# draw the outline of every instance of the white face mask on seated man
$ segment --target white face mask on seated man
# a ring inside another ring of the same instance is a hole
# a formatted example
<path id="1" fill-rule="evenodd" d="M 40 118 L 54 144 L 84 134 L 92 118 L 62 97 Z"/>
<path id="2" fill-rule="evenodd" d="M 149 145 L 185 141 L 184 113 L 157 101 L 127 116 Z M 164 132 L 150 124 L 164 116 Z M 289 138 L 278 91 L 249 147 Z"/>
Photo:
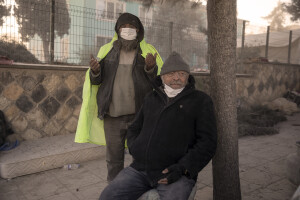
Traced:
<path id="1" fill-rule="evenodd" d="M 137 33 L 136 29 L 130 28 L 122 28 L 121 33 L 120 31 L 120 35 L 123 39 L 128 40 L 132 40 L 136 39 L 137 35 Z"/>
<path id="2" fill-rule="evenodd" d="M 188 81 L 189 74 L 187 72 L 183 71 L 177 71 L 173 72 L 170 72 L 163 75 L 161 75 L 161 78 L 164 86 L 164 90 L 167 96 L 170 98 L 177 96 L 184 88 L 187 85 Z"/>
<path id="3" fill-rule="evenodd" d="M 185 87 L 183 87 L 179 89 L 174 89 L 169 86 L 166 84 L 164 84 L 164 90 L 167 96 L 170 98 L 177 96 L 184 88 Z"/>

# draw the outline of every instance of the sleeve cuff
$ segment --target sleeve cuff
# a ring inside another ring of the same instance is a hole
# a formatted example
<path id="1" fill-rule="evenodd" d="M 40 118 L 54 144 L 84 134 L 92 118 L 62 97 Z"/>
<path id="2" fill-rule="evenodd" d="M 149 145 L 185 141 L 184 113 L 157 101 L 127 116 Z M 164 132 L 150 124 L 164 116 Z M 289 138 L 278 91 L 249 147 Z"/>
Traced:
<path id="1" fill-rule="evenodd" d="M 95 75 L 91 69 L 90 72 L 90 73 L 92 77 L 98 77 L 99 76 L 101 72 L 100 72 L 96 74 Z"/>
<path id="2" fill-rule="evenodd" d="M 152 74 L 153 73 L 156 66 L 156 65 L 149 70 L 147 70 L 147 66 L 145 64 L 144 68 L 145 72 L 149 74 Z"/>

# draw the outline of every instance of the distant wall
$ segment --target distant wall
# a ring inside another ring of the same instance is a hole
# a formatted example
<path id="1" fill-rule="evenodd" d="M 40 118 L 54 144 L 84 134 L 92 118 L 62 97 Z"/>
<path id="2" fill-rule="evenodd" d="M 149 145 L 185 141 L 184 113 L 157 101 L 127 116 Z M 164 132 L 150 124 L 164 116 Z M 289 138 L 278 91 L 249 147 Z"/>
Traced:
<path id="1" fill-rule="evenodd" d="M 245 74 L 237 74 L 237 97 L 242 98 L 252 105 L 258 105 L 264 102 L 273 100 L 284 95 L 288 90 L 293 90 L 300 91 L 300 65 L 277 64 L 271 63 L 245 63 L 243 67 Z M 209 74 L 205 74 L 199 75 L 195 74 L 197 84 L 196 87 L 201 90 L 205 91 L 209 94 L 210 82 L 210 78 Z"/>
<path id="2" fill-rule="evenodd" d="M 58 66 L 14 64 L 16 65 L 0 65 L 0 108 L 5 114 L 8 120 L 11 124 L 17 136 L 21 139 L 29 140 L 47 136 L 75 133 L 82 100 L 81 98 L 85 72 L 87 67 Z M 237 94 L 238 98 L 243 98 L 251 104 L 260 104 L 265 101 L 270 101 L 283 95 L 289 90 L 300 90 L 300 66 L 296 65 L 268 64 L 260 63 L 249 63 L 244 65 L 246 74 L 242 75 L 237 75 Z M 199 89 L 209 93 L 210 77 L 209 73 L 203 74 L 195 74 L 196 86 Z"/>

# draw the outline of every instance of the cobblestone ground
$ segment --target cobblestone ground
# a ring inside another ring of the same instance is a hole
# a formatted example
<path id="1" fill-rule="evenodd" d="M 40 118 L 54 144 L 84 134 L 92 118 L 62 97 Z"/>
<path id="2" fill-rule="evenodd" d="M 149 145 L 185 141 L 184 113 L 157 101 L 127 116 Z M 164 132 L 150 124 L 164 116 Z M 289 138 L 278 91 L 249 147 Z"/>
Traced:
<path id="1" fill-rule="evenodd" d="M 245 137 L 239 139 L 240 178 L 243 200 L 290 200 L 297 187 L 290 182 L 285 175 L 286 169 L 285 161 L 287 156 L 297 151 L 295 142 L 300 139 L 300 113 L 288 117 L 288 121 L 281 123 L 276 126 L 281 130 L 279 134 L 268 136 Z M 105 186 L 107 185 L 106 181 L 106 166 L 105 159 L 100 159 L 83 163 L 79 169 L 66 171 L 62 169 L 56 169 L 30 175 L 15 178 L 11 180 L 0 179 L 0 200 L 96 200 Z M 212 175 L 212 168 L 211 163 L 204 170 L 199 173 L 197 187 L 198 189 L 195 198 L 197 200 L 213 200 Z M 126 158 L 126 166 L 132 161 L 130 157 L 127 153 Z"/>

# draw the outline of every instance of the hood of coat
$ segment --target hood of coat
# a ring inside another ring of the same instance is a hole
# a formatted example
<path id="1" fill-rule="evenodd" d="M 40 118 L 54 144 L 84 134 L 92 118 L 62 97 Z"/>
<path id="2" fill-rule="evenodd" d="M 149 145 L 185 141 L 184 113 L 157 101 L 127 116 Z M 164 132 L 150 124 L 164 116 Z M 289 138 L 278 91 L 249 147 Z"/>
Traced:
<path id="1" fill-rule="evenodd" d="M 119 31 L 118 31 L 121 26 L 125 24 L 130 24 L 136 27 L 140 31 L 137 34 L 137 38 L 140 43 L 143 40 L 144 36 L 144 28 L 139 18 L 136 16 L 132 14 L 128 13 L 124 13 L 120 15 L 116 23 L 115 27 L 115 31 L 118 35 L 119 33 Z"/>

